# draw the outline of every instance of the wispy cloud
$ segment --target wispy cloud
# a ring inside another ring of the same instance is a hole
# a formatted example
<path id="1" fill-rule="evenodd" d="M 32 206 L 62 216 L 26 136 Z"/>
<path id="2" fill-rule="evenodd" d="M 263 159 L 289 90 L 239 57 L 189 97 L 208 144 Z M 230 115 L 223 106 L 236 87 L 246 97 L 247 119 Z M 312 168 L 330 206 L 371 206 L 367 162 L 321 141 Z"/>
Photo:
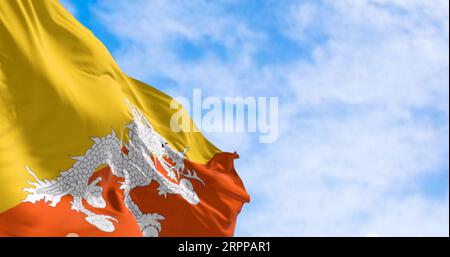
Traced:
<path id="1" fill-rule="evenodd" d="M 121 47 L 112 53 L 127 73 L 152 84 L 175 96 L 189 96 L 192 88 L 199 87 L 211 95 L 280 96 L 280 137 L 277 143 L 264 146 L 256 143 L 252 134 L 209 134 L 219 147 L 232 151 L 235 146 L 243 158 L 237 162 L 237 167 L 252 197 L 252 203 L 244 208 L 237 227 L 237 235 L 365 235 L 374 233 L 382 235 L 449 235 L 449 202 L 448 183 L 438 184 L 443 188 L 430 194 L 424 185 L 429 177 L 441 177 L 448 181 L 449 127 L 449 27 L 448 0 L 385 1 L 381 0 L 349 1 L 272 1 L 254 6 L 251 1 L 245 4 L 240 1 L 226 0 L 213 2 L 197 1 L 101 1 L 93 8 L 95 17 L 121 41 Z"/>
<path id="2" fill-rule="evenodd" d="M 59 0 L 59 1 L 72 15 L 76 15 L 77 11 L 76 7 L 72 1 L 73 0 Z"/>

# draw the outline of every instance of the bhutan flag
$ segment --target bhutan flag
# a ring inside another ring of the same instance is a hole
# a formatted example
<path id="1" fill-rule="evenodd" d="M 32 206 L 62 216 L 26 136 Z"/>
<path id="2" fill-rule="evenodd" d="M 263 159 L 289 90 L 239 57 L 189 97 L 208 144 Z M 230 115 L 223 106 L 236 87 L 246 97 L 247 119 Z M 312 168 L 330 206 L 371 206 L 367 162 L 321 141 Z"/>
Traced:
<path id="1" fill-rule="evenodd" d="M 0 8 L 0 236 L 232 236 L 237 216 L 245 202 L 249 202 L 249 197 L 233 166 L 236 154 L 222 152 L 210 143 L 200 132 L 173 132 L 170 127 L 171 116 L 180 110 L 170 108 L 171 98 L 158 90 L 126 76 L 120 69 L 101 42 L 64 9 L 57 0 L 1 0 Z"/>

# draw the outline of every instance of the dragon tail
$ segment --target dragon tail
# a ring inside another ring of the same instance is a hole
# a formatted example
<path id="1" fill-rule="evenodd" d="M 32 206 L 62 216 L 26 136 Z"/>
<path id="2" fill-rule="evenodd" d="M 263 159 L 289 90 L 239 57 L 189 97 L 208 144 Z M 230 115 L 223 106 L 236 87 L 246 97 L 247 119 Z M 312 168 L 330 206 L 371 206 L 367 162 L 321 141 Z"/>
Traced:
<path id="1" fill-rule="evenodd" d="M 55 207 L 59 203 L 61 198 L 65 194 L 61 194 L 58 189 L 57 182 L 55 179 L 50 181 L 45 179 L 44 181 L 40 180 L 36 175 L 29 167 L 25 167 L 26 169 L 31 175 L 35 180 L 35 182 L 27 181 L 32 187 L 25 188 L 22 190 L 29 193 L 26 198 L 23 202 L 28 202 L 35 203 L 41 200 L 47 202 L 51 201 L 50 206 Z"/>

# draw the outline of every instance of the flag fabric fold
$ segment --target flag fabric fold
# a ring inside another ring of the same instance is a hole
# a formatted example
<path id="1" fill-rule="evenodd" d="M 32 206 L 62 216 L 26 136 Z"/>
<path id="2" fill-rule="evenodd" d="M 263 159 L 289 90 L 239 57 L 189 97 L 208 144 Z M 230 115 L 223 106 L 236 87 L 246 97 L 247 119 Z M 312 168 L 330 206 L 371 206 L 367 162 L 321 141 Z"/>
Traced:
<path id="1" fill-rule="evenodd" d="M 0 184 L 0 236 L 233 236 L 236 218 L 243 205 L 250 199 L 233 165 L 238 154 L 223 153 L 198 132 L 173 132 L 170 127 L 170 117 L 179 110 L 169 108 L 172 98 L 154 88 L 127 76 L 122 72 L 102 43 L 63 8 L 57 0 L 0 0 Z M 194 124 L 185 111 L 184 117 Z"/>

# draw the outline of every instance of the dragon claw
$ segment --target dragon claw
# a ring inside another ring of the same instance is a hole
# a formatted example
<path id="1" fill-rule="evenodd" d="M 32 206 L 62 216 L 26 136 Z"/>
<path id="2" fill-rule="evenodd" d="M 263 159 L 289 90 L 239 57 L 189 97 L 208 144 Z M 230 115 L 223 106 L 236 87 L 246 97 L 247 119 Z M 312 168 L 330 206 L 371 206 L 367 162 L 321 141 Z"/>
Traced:
<path id="1" fill-rule="evenodd" d="M 145 238 L 146 237 L 158 237 L 160 232 L 161 232 L 161 225 L 159 221 L 159 220 L 163 220 L 165 219 L 162 215 L 155 213 L 151 214 L 145 214 L 141 216 L 138 220 L 138 223 Z"/>
<path id="2" fill-rule="evenodd" d="M 102 196 L 103 188 L 99 186 L 96 185 L 102 180 L 101 177 L 96 178 L 91 184 L 89 184 L 83 198 L 92 206 L 98 208 L 104 208 L 106 207 L 106 203 Z"/>

